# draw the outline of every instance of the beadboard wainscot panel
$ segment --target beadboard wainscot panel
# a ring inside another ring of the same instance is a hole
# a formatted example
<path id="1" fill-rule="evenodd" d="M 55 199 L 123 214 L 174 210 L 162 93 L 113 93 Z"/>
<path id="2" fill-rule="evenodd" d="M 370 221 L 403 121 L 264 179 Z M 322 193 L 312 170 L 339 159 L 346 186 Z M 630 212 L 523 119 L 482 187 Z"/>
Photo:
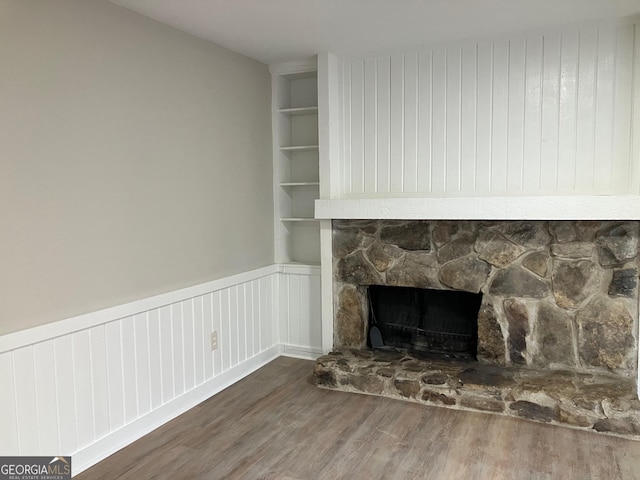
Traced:
<path id="1" fill-rule="evenodd" d="M 165 294 L 0 337 L 0 375 L 4 382 L 0 394 L 0 449 L 4 455 L 73 455 L 74 473 L 78 473 L 237 381 L 281 354 L 313 359 L 321 354 L 320 267 L 271 265 L 263 268 Z M 218 349 L 211 351 L 211 334 L 215 330 L 218 335 Z"/>
<path id="2" fill-rule="evenodd" d="M 366 198 L 404 195 L 426 196 L 518 194 L 528 195 L 639 194 L 637 129 L 638 75 L 638 25 L 628 18 L 617 23 L 595 24 L 443 45 L 364 58 L 343 58 L 339 60 L 341 167 L 340 192 L 331 198 Z"/>
<path id="3" fill-rule="evenodd" d="M 17 413 L 16 390 L 17 386 L 15 381 L 13 361 L 14 357 L 11 352 L 5 352 L 0 355 L 0 376 L 3 380 L 3 388 L 0 388 L 0 408 L 3 413 L 0 417 L 0 451 L 9 453 L 18 451 L 19 445 L 18 430 Z M 53 398 L 57 397 L 54 393 Z"/>
<path id="4" fill-rule="evenodd" d="M 280 275 L 281 279 L 279 283 L 280 313 L 281 322 L 280 327 L 280 337 L 284 355 L 300 358 L 315 359 L 323 353 L 322 346 L 321 286 L 320 267 L 299 265 L 285 265 Z"/>

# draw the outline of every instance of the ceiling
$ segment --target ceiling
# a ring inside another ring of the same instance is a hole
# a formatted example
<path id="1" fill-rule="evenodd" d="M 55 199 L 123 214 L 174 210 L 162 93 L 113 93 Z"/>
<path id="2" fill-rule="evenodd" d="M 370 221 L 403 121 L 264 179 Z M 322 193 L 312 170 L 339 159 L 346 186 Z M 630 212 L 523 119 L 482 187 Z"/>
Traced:
<path id="1" fill-rule="evenodd" d="M 202 38 L 213 42 L 267 64 L 303 59 L 317 53 L 328 52 L 345 55 L 364 55 L 368 53 L 481 36 L 632 15 L 640 12 L 640 0 L 110 0 L 115 3 Z"/>

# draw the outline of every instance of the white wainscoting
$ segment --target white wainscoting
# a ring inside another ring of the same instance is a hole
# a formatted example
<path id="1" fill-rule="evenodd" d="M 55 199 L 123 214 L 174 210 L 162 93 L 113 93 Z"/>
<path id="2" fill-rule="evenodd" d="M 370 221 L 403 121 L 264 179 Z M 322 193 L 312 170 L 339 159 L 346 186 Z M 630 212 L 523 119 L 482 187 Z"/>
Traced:
<path id="1" fill-rule="evenodd" d="M 319 267 L 291 268 L 274 265 L 249 272 L 48 325 L 0 337 L 0 375 L 3 385 L 0 391 L 0 451 L 4 455 L 73 455 L 74 474 L 78 473 L 237 381 L 281 354 L 312 358 L 320 353 L 320 309 Z M 218 350 L 211 351 L 210 340 L 212 331 L 218 331 Z"/>
<path id="2" fill-rule="evenodd" d="M 320 267 L 288 265 L 283 267 L 283 271 L 280 275 L 280 303 L 281 307 L 280 316 L 280 339 L 285 355 L 306 358 L 310 355 L 316 357 L 322 354 L 321 287 Z"/>
<path id="3" fill-rule="evenodd" d="M 341 59 L 338 65 L 340 133 L 340 191 L 331 198 L 352 198 L 396 195 L 443 196 L 450 194 L 493 195 L 499 192 L 534 194 L 640 194 L 640 172 L 639 135 L 632 126 L 638 124 L 639 93 L 640 37 L 637 24 L 627 23 L 594 25 L 439 46 L 383 56 Z"/>

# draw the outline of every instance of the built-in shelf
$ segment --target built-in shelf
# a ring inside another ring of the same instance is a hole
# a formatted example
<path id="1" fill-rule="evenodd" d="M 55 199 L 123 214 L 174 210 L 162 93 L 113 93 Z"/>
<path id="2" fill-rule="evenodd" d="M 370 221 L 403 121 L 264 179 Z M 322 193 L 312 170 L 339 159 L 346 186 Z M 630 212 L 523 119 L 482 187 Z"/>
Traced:
<path id="1" fill-rule="evenodd" d="M 288 217 L 279 219 L 283 222 L 317 222 L 320 220 L 312 217 Z"/>
<path id="2" fill-rule="evenodd" d="M 294 187 L 313 186 L 319 186 L 319 182 L 281 182 L 280 185 L 282 187 Z"/>
<path id="3" fill-rule="evenodd" d="M 293 145 L 291 146 L 284 146 L 278 147 L 282 151 L 311 151 L 318 150 L 318 145 Z"/>
<path id="4" fill-rule="evenodd" d="M 292 268 L 295 269 L 303 268 L 310 269 L 308 268 L 315 269 L 321 266 L 320 262 L 298 262 L 293 261 L 284 263 L 277 264 L 284 269 Z"/>
<path id="5" fill-rule="evenodd" d="M 278 109 L 278 113 L 284 114 L 292 116 L 297 115 L 304 115 L 317 114 L 318 110 L 318 106 L 313 106 L 309 107 L 296 107 L 284 108 Z"/>
<path id="6" fill-rule="evenodd" d="M 308 62 L 276 65 L 271 66 L 273 86 L 272 108 L 273 138 L 275 232 L 275 258 L 277 263 L 296 265 L 320 265 L 320 222 L 314 218 L 314 202 L 319 196 L 319 145 L 318 122 L 318 97 L 316 63 L 314 58 Z"/>

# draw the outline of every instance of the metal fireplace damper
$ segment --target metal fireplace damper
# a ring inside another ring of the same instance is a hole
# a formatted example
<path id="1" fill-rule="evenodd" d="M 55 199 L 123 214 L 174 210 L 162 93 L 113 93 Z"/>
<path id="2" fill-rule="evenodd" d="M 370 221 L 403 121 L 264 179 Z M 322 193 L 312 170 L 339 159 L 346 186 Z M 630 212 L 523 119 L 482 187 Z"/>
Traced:
<path id="1" fill-rule="evenodd" d="M 372 345 L 372 333 L 379 329 L 384 347 L 397 347 L 446 358 L 475 359 L 478 339 L 477 330 L 477 319 L 483 295 L 467 292 L 373 285 L 368 288 L 369 310 L 369 347 L 377 347 L 377 344 Z"/>

